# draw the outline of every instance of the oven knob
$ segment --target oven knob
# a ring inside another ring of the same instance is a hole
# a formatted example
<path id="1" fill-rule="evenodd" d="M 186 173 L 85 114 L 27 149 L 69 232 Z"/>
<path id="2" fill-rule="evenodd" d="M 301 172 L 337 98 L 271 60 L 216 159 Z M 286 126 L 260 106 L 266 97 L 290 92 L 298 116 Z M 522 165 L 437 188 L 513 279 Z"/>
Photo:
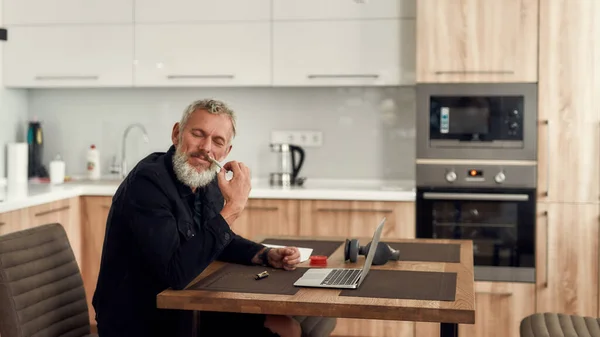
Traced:
<path id="1" fill-rule="evenodd" d="M 505 181 L 506 177 L 504 173 L 503 172 L 499 172 L 495 177 L 495 179 L 494 177 L 496 183 L 501 183 Z"/>
<path id="2" fill-rule="evenodd" d="M 449 182 L 454 182 L 456 180 L 457 176 L 455 172 L 454 171 L 450 171 L 446 173 L 446 180 Z"/>

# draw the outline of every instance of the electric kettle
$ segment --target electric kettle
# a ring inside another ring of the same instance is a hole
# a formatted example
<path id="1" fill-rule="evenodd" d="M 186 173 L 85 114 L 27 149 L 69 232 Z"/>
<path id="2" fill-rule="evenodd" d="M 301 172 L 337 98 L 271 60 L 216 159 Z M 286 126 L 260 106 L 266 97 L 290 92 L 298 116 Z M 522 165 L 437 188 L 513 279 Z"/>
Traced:
<path id="1" fill-rule="evenodd" d="M 277 172 L 270 173 L 270 186 L 281 186 L 285 187 L 296 186 L 302 186 L 306 178 L 302 178 L 298 176 L 303 164 L 305 156 L 305 152 L 300 146 L 284 143 L 273 143 L 270 145 L 271 151 L 278 154 L 278 167 L 279 171 Z M 298 158 L 296 158 L 296 154 L 298 154 Z"/>

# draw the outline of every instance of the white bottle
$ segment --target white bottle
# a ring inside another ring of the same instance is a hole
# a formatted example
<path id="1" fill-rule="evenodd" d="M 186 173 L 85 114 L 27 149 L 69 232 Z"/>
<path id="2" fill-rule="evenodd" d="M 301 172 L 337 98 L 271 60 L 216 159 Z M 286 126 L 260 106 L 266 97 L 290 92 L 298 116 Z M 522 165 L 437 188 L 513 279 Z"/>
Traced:
<path id="1" fill-rule="evenodd" d="M 89 149 L 87 155 L 87 168 L 88 178 L 92 180 L 96 180 L 100 179 L 100 157 L 99 152 L 95 145 L 92 144 Z"/>

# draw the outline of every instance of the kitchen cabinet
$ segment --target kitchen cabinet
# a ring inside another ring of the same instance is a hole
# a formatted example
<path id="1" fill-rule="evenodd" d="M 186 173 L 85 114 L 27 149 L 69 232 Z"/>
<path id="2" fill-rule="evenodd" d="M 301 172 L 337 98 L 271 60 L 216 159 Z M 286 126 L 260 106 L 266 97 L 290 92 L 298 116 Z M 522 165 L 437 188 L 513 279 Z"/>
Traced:
<path id="1" fill-rule="evenodd" d="M 600 217 L 600 204 L 550 203 L 539 203 L 538 208 L 538 214 L 536 244 L 536 272 L 537 312 L 556 312 L 595 317 L 599 317 L 599 282 L 598 275 L 600 262 L 598 248 Z"/>
<path id="2" fill-rule="evenodd" d="M 401 20 L 391 19 L 387 20 L 308 21 L 282 21 L 273 23 L 273 85 L 278 86 L 353 86 L 357 85 L 378 86 L 414 84 L 415 54 L 415 21 L 411 19 Z"/>
<path id="3" fill-rule="evenodd" d="M 247 85 L 258 86 L 271 84 L 271 76 L 270 23 L 266 22 L 248 23 L 174 24 L 144 24 L 136 25 L 135 32 L 135 85 L 141 87 L 147 86 L 176 87 L 195 86 L 228 86 Z"/>
<path id="4" fill-rule="evenodd" d="M 459 324 L 459 337 L 466 337 L 512 336 L 519 336 L 519 329 L 521 320 L 528 315 L 535 313 L 535 285 L 530 283 L 479 282 L 475 282 L 475 301 L 476 311 L 475 324 Z M 415 330 L 415 336 L 421 337 L 440 337 L 440 323 L 427 323 L 417 322 Z"/>
<path id="5" fill-rule="evenodd" d="M 24 218 L 28 223 L 27 227 L 22 227 L 19 229 L 24 229 L 54 223 L 58 223 L 62 225 L 67 235 L 72 250 L 79 267 L 81 270 L 83 261 L 82 256 L 81 228 L 80 223 L 80 209 L 79 196 L 73 198 L 65 199 L 31 207 L 24 209 L 21 213 L 26 215 Z"/>
<path id="6" fill-rule="evenodd" d="M 8 87 L 99 87 L 132 86 L 133 34 L 133 27 L 129 25 L 83 25 L 81 26 L 50 26 L 14 27 L 10 29 L 10 39 L 4 47 L 4 85 Z"/>
<path id="7" fill-rule="evenodd" d="M 416 53 L 417 82 L 434 82 L 441 83 L 464 82 L 537 82 L 538 32 L 538 0 L 513 0 L 491 1 L 469 0 L 418 0 L 417 4 Z M 563 54 L 571 53 L 573 50 L 562 50 Z"/>
<path id="8" fill-rule="evenodd" d="M 23 229 L 29 228 L 28 213 L 21 209 L 8 212 L 0 213 L 0 235 L 4 235 Z"/>
<path id="9" fill-rule="evenodd" d="M 546 202 L 561 202 L 600 203 L 600 110 L 597 105 L 597 97 L 600 89 L 600 42 L 597 37 L 600 36 L 600 3 L 596 1 L 542 0 L 540 4 L 540 33 L 538 114 L 540 122 L 538 136 L 538 200 Z"/>
<path id="10" fill-rule="evenodd" d="M 280 0 L 273 0 L 273 20 L 330 20 L 353 19 L 367 19 L 414 18 L 415 14 L 416 0 L 378 0 L 372 1 L 366 0 L 304 0 L 300 1 Z"/>
<path id="11" fill-rule="evenodd" d="M 106 227 L 106 224 L 112 201 L 112 197 L 98 196 L 85 196 L 81 198 L 81 221 L 82 255 L 83 264 L 82 273 L 89 313 L 90 321 L 95 330 L 96 323 L 95 318 L 95 311 L 92 305 L 93 296 L 96 286 L 100 268 L 101 257 Z"/>
<path id="12" fill-rule="evenodd" d="M 299 233 L 299 201 L 291 199 L 249 199 L 247 204 L 240 217 L 236 220 L 232 226 L 232 230 L 236 233 L 246 238 L 250 239 L 261 236 L 297 236 Z"/>
<path id="13" fill-rule="evenodd" d="M 415 202 L 369 201 L 349 201 L 327 200 L 301 200 L 300 205 L 300 236 L 342 236 L 350 238 L 359 237 L 372 237 L 375 229 L 383 217 L 387 218 L 381 238 L 415 238 Z"/>
<path id="14" fill-rule="evenodd" d="M 135 23 L 182 23 L 203 22 L 226 21 L 269 21 L 271 18 L 271 0 L 173 0 L 169 1 L 159 0 L 135 0 Z"/>
<path id="15" fill-rule="evenodd" d="M 330 236 L 345 237 L 349 239 L 360 237 L 372 237 L 375 229 L 383 217 L 387 217 L 381 238 L 415 238 L 415 202 L 348 201 L 326 200 L 300 200 L 300 236 Z M 382 320 L 346 319 L 338 319 L 333 335 L 346 336 L 367 336 L 371 337 L 392 336 L 412 337 L 414 333 L 414 323 Z M 360 245 L 369 243 L 360 241 Z"/>
<path id="16" fill-rule="evenodd" d="M 66 24 L 100 24 L 133 23 L 133 0 L 88 0 L 84 1 L 78 0 L 3 0 L 3 23 L 8 26 L 21 25 L 43 25 Z M 38 48 L 36 55 L 40 55 Z M 10 35 L 11 41 L 14 36 Z"/>

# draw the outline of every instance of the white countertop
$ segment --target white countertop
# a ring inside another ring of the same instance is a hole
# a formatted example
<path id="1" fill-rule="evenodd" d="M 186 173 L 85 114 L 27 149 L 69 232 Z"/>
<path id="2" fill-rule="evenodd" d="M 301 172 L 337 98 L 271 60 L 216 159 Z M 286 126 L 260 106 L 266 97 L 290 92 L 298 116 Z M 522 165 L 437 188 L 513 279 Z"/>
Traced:
<path id="1" fill-rule="evenodd" d="M 414 181 L 388 181 L 366 180 L 320 180 L 314 179 L 306 181 L 305 186 L 288 188 L 276 187 L 270 187 L 267 181 L 253 180 L 250 198 L 289 199 L 347 200 L 378 201 L 415 201 Z M 116 179 L 103 179 L 97 181 L 83 180 L 73 181 L 58 185 L 35 183 L 17 186 L 9 183 L 7 188 L 0 187 L 0 213 L 38 205 L 72 197 L 83 196 L 113 196 L 122 180 Z"/>

